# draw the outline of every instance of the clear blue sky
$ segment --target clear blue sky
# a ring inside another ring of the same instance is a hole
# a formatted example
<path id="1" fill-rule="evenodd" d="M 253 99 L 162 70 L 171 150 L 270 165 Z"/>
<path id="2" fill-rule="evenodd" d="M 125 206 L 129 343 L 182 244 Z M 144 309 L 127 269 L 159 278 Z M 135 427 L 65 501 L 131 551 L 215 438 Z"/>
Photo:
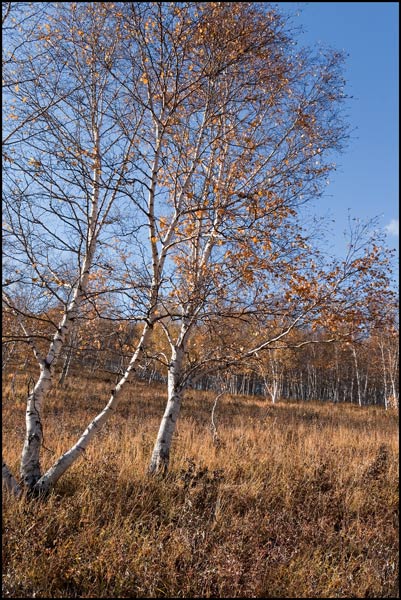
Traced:
<path id="1" fill-rule="evenodd" d="M 353 216 L 365 219 L 379 215 L 381 227 L 387 230 L 389 246 L 398 248 L 398 240 L 399 156 L 399 74 L 399 4 L 394 2 L 282 2 L 276 4 L 281 12 L 301 13 L 293 18 L 294 25 L 302 26 L 304 31 L 298 39 L 302 45 L 314 46 L 320 44 L 344 51 L 349 55 L 346 62 L 345 78 L 347 82 L 346 92 L 353 97 L 347 104 L 350 126 L 354 131 L 346 151 L 337 158 L 338 170 L 332 174 L 326 195 L 319 203 L 318 214 L 324 214 L 329 210 L 336 222 L 333 231 L 335 239 L 334 248 L 337 253 L 342 252 L 344 247 L 342 235 L 347 223 L 348 207 Z"/>

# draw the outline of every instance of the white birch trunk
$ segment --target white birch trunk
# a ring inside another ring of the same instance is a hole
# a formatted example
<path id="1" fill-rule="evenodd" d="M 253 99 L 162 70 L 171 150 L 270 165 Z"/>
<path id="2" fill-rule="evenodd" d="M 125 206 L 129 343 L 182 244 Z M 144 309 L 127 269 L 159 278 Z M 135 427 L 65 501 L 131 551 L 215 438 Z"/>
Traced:
<path id="1" fill-rule="evenodd" d="M 226 392 L 222 391 L 216 397 L 212 408 L 211 417 L 211 422 L 212 438 L 214 446 L 219 444 L 219 438 L 215 421 L 215 413 L 217 405 L 219 398 Z"/>
<path id="2" fill-rule="evenodd" d="M 172 358 L 168 372 L 168 398 L 166 408 L 161 422 L 149 467 L 149 473 L 154 473 L 158 472 L 165 473 L 168 469 L 170 454 L 170 450 L 175 429 L 180 410 L 182 398 L 182 390 L 180 386 L 180 376 L 184 352 L 181 347 L 174 347 L 172 354 Z"/>
<path id="3" fill-rule="evenodd" d="M 271 396 L 272 403 L 275 404 L 278 399 L 279 395 L 279 383 L 277 380 L 273 380 L 270 392 Z"/>
<path id="4" fill-rule="evenodd" d="M 354 359 L 356 378 L 357 384 L 358 402 L 359 406 L 362 406 L 362 394 L 360 377 L 359 366 L 357 358 L 357 355 L 355 347 L 353 345 L 352 350 L 352 351 Z"/>
<path id="5" fill-rule="evenodd" d="M 269 390 L 271 398 L 273 404 L 275 404 L 278 399 L 281 392 L 281 383 L 282 377 L 279 366 L 278 361 L 276 357 L 276 353 L 274 350 L 269 352 L 269 358 L 271 373 L 271 384 Z"/>
<path id="6" fill-rule="evenodd" d="M 383 377 L 384 393 L 384 406 L 387 411 L 388 406 L 387 405 L 388 392 L 387 371 L 385 358 L 384 351 L 384 345 L 381 341 L 380 346 L 382 362 Z"/>
<path id="7" fill-rule="evenodd" d="M 339 347 L 335 346 L 335 351 L 336 371 L 336 385 L 333 396 L 334 396 L 334 402 L 339 402 L 340 398 L 340 373 L 338 355 L 338 348 Z"/>
<path id="8" fill-rule="evenodd" d="M 64 382 L 67 377 L 72 360 L 73 353 L 73 349 L 76 342 L 75 338 L 76 337 L 71 334 L 70 335 L 71 338 L 70 343 L 65 360 L 63 365 L 62 372 L 59 379 L 58 384 L 60 387 L 63 386 Z"/>
<path id="9" fill-rule="evenodd" d="M 392 393 L 391 400 L 391 408 L 398 409 L 399 405 L 399 396 L 396 385 L 396 377 L 398 369 L 398 361 L 399 357 L 398 346 L 396 347 L 392 353 L 391 348 L 388 349 L 389 365 L 390 365 L 389 371 L 389 375 L 391 386 Z"/>
<path id="10" fill-rule="evenodd" d="M 28 489 L 32 489 L 41 476 L 40 457 L 40 453 L 43 437 L 42 425 L 41 420 L 43 400 L 51 386 L 51 374 L 50 367 L 42 365 L 41 372 L 33 391 L 28 398 L 26 413 L 26 432 L 21 461 L 20 473 L 24 484 Z"/>

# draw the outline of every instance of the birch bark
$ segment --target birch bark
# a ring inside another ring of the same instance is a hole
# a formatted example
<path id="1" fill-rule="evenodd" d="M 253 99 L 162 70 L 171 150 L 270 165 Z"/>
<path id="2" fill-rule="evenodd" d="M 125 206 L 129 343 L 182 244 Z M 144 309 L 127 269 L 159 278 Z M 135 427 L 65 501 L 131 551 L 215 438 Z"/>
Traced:
<path id="1" fill-rule="evenodd" d="M 165 473 L 168 469 L 170 454 L 170 450 L 182 401 L 182 391 L 180 383 L 180 377 L 184 353 L 183 347 L 176 347 L 173 349 L 171 362 L 169 366 L 168 377 L 168 399 L 165 411 L 161 422 L 149 467 L 149 473 L 153 473 L 158 472 Z"/>
<path id="2" fill-rule="evenodd" d="M 360 376 L 359 365 L 356 350 L 354 346 L 352 348 L 352 352 L 354 360 L 356 378 L 357 384 L 358 402 L 359 406 L 362 406 L 362 394 Z"/>

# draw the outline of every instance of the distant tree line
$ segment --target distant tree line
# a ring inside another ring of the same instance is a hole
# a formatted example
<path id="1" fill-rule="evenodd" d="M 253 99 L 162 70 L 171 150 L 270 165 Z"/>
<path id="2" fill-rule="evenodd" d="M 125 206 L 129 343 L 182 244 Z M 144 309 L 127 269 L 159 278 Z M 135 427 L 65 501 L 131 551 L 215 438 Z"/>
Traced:
<path id="1" fill-rule="evenodd" d="M 348 340 L 319 344 L 317 335 L 309 331 L 309 338 L 315 342 L 298 348 L 291 348 L 291 335 L 287 342 L 287 348 L 266 351 L 261 357 L 249 359 L 233 368 L 220 370 L 218 374 L 206 374 L 188 386 L 198 390 L 224 391 L 232 395 L 263 396 L 273 403 L 281 399 L 311 401 L 348 402 L 361 405 L 378 405 L 386 408 L 399 406 L 399 333 L 396 321 L 385 329 L 375 330 L 355 341 Z M 82 320 L 81 325 L 71 332 L 63 350 L 56 378 L 59 385 L 63 385 L 69 378 L 77 376 L 115 378 L 125 370 L 130 357 L 131 348 L 137 343 L 139 328 L 122 319 L 116 328 L 115 322 L 94 317 L 88 321 Z M 165 351 L 162 332 L 155 330 L 150 339 L 141 363 L 138 367 L 135 378 L 150 383 L 167 383 L 167 368 L 161 357 Z M 12 372 L 33 363 L 30 357 L 30 349 L 17 336 L 18 324 L 11 314 L 2 331 L 7 342 L 3 346 L 3 371 Z M 319 337 L 326 338 L 321 331 Z M 43 336 L 46 329 L 42 324 Z"/>

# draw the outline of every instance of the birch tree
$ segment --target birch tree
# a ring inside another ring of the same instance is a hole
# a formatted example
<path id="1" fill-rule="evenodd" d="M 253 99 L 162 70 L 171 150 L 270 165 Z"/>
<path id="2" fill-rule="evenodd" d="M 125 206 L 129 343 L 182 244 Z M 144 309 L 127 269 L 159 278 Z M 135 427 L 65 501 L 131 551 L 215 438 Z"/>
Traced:
<path id="1" fill-rule="evenodd" d="M 135 130 L 140 111 L 127 112 L 121 85 L 117 86 L 109 71 L 116 58 L 119 36 L 118 19 L 111 18 L 105 4 L 50 4 L 37 30 L 37 47 L 42 49 L 33 57 L 22 50 L 20 82 L 10 91 L 15 111 L 5 115 L 6 135 L 12 135 L 12 149 L 8 156 L 4 189 L 5 265 L 5 304 L 18 315 L 22 332 L 33 351 L 40 374 L 27 400 L 25 441 L 21 461 L 22 486 L 31 492 L 46 490 L 56 481 L 53 468 L 50 473 L 41 474 L 40 453 L 43 436 L 42 410 L 44 401 L 52 386 L 56 366 L 66 339 L 90 293 L 91 269 L 102 264 L 110 249 L 110 224 L 118 217 L 119 203 L 128 194 L 125 174 L 134 159 Z M 35 323 L 48 308 L 56 305 L 62 307 L 59 322 L 47 321 L 47 344 L 35 331 Z M 16 490 L 6 468 L 6 481 L 9 488 Z M 25 304 L 14 302 L 21 288 Z M 81 441 L 80 452 L 86 445 Z M 22 124 L 15 128 L 16 120 Z"/>
<path id="2" fill-rule="evenodd" d="M 382 257 L 374 245 L 352 244 L 352 250 L 342 263 L 323 266 L 319 258 L 311 260 L 311 246 L 298 221 L 301 206 L 309 199 L 318 196 L 333 165 L 330 161 L 332 150 L 341 148 L 346 136 L 340 108 L 344 96 L 340 54 L 331 52 L 315 57 L 308 52 L 292 50 L 291 41 L 278 15 L 254 4 L 232 3 L 207 3 L 196 8 L 197 18 L 192 21 L 193 71 L 205 74 L 204 84 L 193 92 L 200 102 L 186 107 L 184 101 L 178 105 L 170 135 L 165 141 L 165 162 L 159 167 L 164 194 L 174 211 L 161 217 L 155 241 L 163 249 L 167 248 L 163 236 L 175 226 L 168 248 L 170 257 L 168 281 L 159 298 L 160 322 L 169 345 L 167 402 L 150 463 L 150 472 L 167 469 L 170 449 L 185 387 L 214 368 L 226 368 L 280 343 L 292 330 L 324 320 L 334 329 L 339 315 L 350 323 L 360 323 L 363 311 L 363 293 Z M 246 346 L 237 346 L 235 339 L 221 351 L 212 344 L 206 345 L 194 363 L 189 362 L 191 338 L 200 324 L 235 323 L 235 319 L 247 319 L 251 335 Z M 277 334 L 261 336 L 261 323 L 280 314 L 283 326 Z M 149 93 L 157 89 L 160 78 L 151 70 L 145 74 Z M 162 19 L 153 19 L 154 39 L 163 39 Z M 192 174 L 190 180 L 176 176 L 182 171 Z M 378 276 L 378 286 L 385 281 Z M 194 139 L 194 131 L 201 133 Z"/>

